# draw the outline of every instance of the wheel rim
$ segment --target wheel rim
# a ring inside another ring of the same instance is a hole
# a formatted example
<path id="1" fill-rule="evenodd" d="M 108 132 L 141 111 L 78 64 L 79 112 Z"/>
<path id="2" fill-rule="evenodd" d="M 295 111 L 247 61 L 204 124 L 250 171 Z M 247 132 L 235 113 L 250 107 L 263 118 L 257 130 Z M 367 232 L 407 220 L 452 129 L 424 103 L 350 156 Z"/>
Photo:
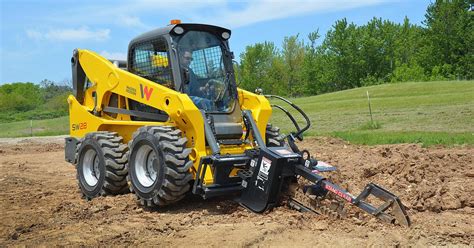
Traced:
<path id="1" fill-rule="evenodd" d="M 99 156 L 97 156 L 97 152 L 93 149 L 88 149 L 85 153 L 83 161 L 83 167 L 82 165 L 83 171 L 82 169 L 84 179 L 89 186 L 94 186 L 97 184 L 100 177 L 100 173 L 99 164 L 100 163 Z"/>
<path id="2" fill-rule="evenodd" d="M 136 168 L 135 169 L 135 173 L 139 183 L 145 187 L 149 187 L 153 185 L 156 180 L 158 175 L 158 171 L 154 165 L 154 161 L 158 159 L 155 152 L 153 148 L 148 145 L 143 145 L 138 149 L 135 161 Z"/>

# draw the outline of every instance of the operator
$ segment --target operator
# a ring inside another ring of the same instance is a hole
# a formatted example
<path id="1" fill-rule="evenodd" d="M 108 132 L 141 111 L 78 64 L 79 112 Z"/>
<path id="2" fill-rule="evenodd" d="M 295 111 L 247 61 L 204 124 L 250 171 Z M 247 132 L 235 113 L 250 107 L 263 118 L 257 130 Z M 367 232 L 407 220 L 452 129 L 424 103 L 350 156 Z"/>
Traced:
<path id="1" fill-rule="evenodd" d="M 191 99 L 198 108 L 206 110 L 211 110 L 212 106 L 212 101 L 206 98 L 208 94 L 209 90 L 209 85 L 202 86 L 198 76 L 194 72 L 190 66 L 191 62 L 193 61 L 192 52 L 188 50 L 184 50 L 181 57 L 181 64 L 187 75 L 187 82 L 185 82 L 185 92 L 189 95 Z"/>

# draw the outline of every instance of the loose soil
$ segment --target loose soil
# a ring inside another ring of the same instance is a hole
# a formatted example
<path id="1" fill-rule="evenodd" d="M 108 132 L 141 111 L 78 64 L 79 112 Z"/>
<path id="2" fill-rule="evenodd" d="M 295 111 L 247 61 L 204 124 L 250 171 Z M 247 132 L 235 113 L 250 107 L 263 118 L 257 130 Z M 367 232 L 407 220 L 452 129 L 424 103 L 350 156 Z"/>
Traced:
<path id="1" fill-rule="evenodd" d="M 132 194 L 98 198 L 88 201 L 82 199 L 77 187 L 75 167 L 64 161 L 63 137 L 0 139 L 0 246 L 46 246 L 53 245 L 96 246 L 100 245 L 193 246 L 219 247 L 224 246 L 266 247 L 271 246 L 292 247 L 402 246 L 474 246 L 474 148 L 465 147 L 445 148 L 441 147 L 425 148 L 415 144 L 368 146 L 352 145 L 340 140 L 331 138 L 316 138 L 308 139 L 300 144 L 319 159 L 338 167 L 338 171 L 329 177 L 357 195 L 368 182 L 374 182 L 395 193 L 407 207 L 412 223 L 410 228 L 387 224 L 365 214 L 353 207 L 347 206 L 350 213 L 346 219 L 334 220 L 329 217 L 306 213 L 301 213 L 283 206 L 263 214 L 253 214 L 229 199 L 221 198 L 206 200 L 190 196 L 174 206 L 163 209 L 147 210 L 138 206 Z"/>

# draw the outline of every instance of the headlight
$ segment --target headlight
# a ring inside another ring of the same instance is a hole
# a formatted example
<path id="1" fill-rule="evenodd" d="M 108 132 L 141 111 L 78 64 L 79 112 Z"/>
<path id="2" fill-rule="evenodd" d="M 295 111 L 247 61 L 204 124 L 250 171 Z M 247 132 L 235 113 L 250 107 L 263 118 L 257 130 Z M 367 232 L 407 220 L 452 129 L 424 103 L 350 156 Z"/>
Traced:
<path id="1" fill-rule="evenodd" d="M 222 38 L 226 40 L 230 38 L 230 34 L 227 32 L 223 32 L 221 36 L 222 36 Z"/>
<path id="2" fill-rule="evenodd" d="M 184 33 L 184 29 L 182 27 L 178 26 L 174 28 L 173 31 L 177 34 L 179 35 Z"/>

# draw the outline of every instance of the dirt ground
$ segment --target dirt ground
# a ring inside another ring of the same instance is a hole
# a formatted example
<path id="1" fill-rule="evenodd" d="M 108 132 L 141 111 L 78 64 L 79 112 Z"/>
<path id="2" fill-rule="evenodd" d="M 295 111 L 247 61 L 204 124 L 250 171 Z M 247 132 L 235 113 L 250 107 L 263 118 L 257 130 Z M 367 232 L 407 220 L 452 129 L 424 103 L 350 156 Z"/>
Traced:
<path id="1" fill-rule="evenodd" d="M 318 158 L 337 166 L 339 171 L 332 178 L 340 182 L 352 192 L 357 195 L 366 183 L 371 181 L 383 186 L 398 195 L 407 207 L 413 224 L 410 228 L 386 224 L 378 220 L 362 214 L 349 206 L 351 214 L 345 220 L 335 220 L 313 214 L 303 214 L 282 206 L 264 214 L 254 214 L 228 199 L 203 200 L 196 197 L 189 197 L 176 205 L 165 209 L 149 211 L 138 207 L 132 194 L 99 198 L 89 201 L 81 200 L 75 177 L 75 168 L 64 161 L 63 137 L 16 139 L 0 139 L 0 246 L 79 245 L 89 246 L 106 245 L 200 246 L 213 247 L 227 246 L 264 247 L 270 246 L 293 247 L 392 246 L 474 246 L 474 148 L 459 147 L 453 148 L 424 148 L 414 144 L 371 146 L 356 146 L 333 138 L 315 138 L 304 141 L 302 145 Z"/>

